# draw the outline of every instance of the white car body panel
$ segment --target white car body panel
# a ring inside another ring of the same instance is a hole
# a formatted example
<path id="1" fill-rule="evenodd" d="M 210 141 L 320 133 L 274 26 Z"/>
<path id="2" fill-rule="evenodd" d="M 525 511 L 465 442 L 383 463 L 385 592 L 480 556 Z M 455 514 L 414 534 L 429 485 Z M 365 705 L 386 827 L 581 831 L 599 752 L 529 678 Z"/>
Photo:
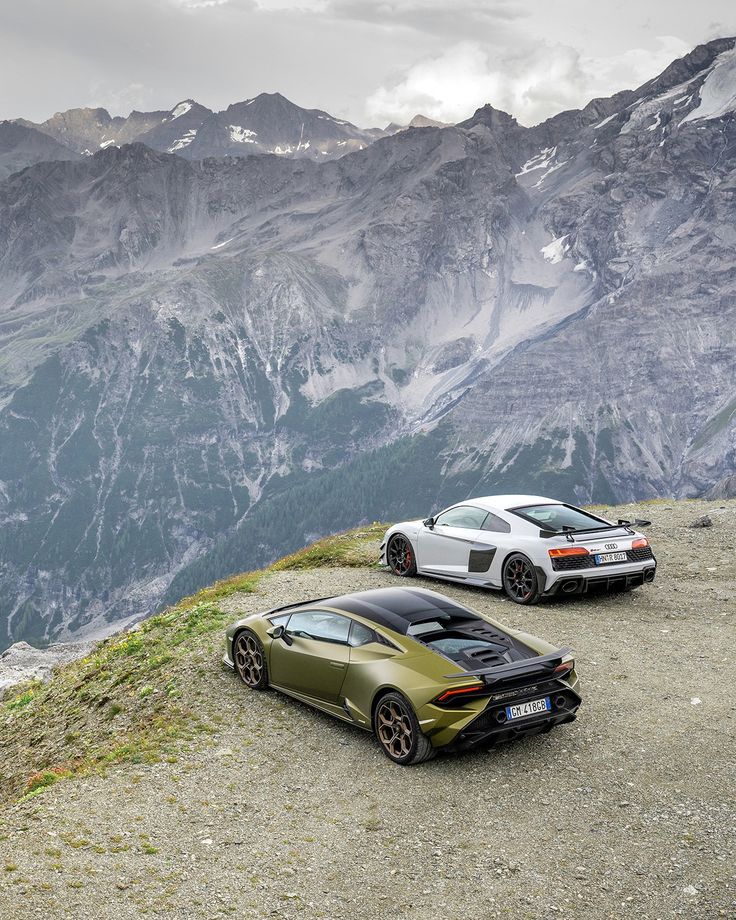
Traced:
<path id="1" fill-rule="evenodd" d="M 596 565 L 593 556 L 606 552 L 630 552 L 634 541 L 643 539 L 645 535 L 631 527 L 602 523 L 600 529 L 587 533 L 558 534 L 540 537 L 540 524 L 524 519 L 510 509 L 533 505 L 567 505 L 554 499 L 532 495 L 499 495 L 469 499 L 448 507 L 434 517 L 438 523 L 428 527 L 422 519 L 397 523 L 387 531 L 382 545 L 381 562 L 387 565 L 387 548 L 392 535 L 401 534 L 411 542 L 419 574 L 493 588 L 502 588 L 504 563 L 512 553 L 523 553 L 535 565 L 542 594 L 552 594 L 561 589 L 566 593 L 582 593 L 592 581 L 600 582 L 622 576 L 632 576 L 631 583 L 641 583 L 653 579 L 656 566 L 655 557 Z M 493 515 L 508 528 L 508 532 L 461 526 L 441 527 L 441 518 L 447 511 L 470 508 Z M 572 545 L 590 550 L 590 565 L 572 570 L 556 570 L 548 550 Z M 572 582 L 577 582 L 580 590 L 571 591 Z"/>

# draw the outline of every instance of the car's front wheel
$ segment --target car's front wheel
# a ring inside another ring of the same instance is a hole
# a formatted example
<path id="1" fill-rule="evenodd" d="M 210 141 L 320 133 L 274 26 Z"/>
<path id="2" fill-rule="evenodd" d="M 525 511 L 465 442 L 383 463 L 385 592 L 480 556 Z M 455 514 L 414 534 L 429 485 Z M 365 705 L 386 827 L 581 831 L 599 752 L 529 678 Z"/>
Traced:
<path id="1" fill-rule="evenodd" d="M 375 708 L 373 722 L 374 732 L 385 754 L 396 763 L 403 765 L 417 764 L 428 760 L 435 756 L 436 752 L 427 736 L 423 733 L 412 707 L 402 695 L 396 692 L 390 692 L 381 697 Z"/>
<path id="2" fill-rule="evenodd" d="M 236 671 L 241 680 L 251 689 L 260 690 L 268 688 L 268 669 L 264 649 L 258 637 L 251 630 L 243 630 L 235 638 L 233 649 L 233 658 Z"/>
<path id="3" fill-rule="evenodd" d="M 416 575 L 417 571 L 416 560 L 412 545 L 408 539 L 401 534 L 397 534 L 390 539 L 387 549 L 387 562 L 393 574 L 404 577 L 408 577 Z"/>
<path id="4" fill-rule="evenodd" d="M 524 555 L 520 553 L 514 553 L 505 561 L 503 572 L 503 588 L 508 597 L 513 601 L 520 604 L 526 605 L 535 603 L 540 597 L 540 588 L 537 573 L 531 561 Z"/>

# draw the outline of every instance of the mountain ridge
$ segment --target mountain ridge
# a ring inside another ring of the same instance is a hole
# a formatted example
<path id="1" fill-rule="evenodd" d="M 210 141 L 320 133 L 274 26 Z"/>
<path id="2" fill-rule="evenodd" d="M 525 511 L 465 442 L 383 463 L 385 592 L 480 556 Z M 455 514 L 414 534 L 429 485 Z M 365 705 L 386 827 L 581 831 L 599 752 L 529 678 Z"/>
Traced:
<path id="1" fill-rule="evenodd" d="M 191 99 L 183 100 L 167 111 L 139 112 L 134 110 L 127 116 L 112 116 L 103 108 L 78 108 L 56 113 L 41 124 L 19 119 L 15 123 L 46 134 L 82 155 L 91 155 L 99 149 L 131 143 L 142 143 L 161 152 L 177 153 L 187 159 L 201 159 L 213 156 L 238 156 L 269 153 L 281 156 L 322 160 L 360 149 L 386 133 L 380 129 L 362 129 L 345 120 L 337 118 L 322 110 L 301 108 L 279 93 L 264 93 L 231 105 L 218 113 Z"/>
<path id="2" fill-rule="evenodd" d="M 8 641 L 65 638 L 133 615 L 228 572 L 261 563 L 327 530 L 461 499 L 471 491 L 533 490 L 580 503 L 663 495 L 731 494 L 736 457 L 733 370 L 736 282 L 731 253 L 736 161 L 736 120 L 722 89 L 733 84 L 733 39 L 705 45 L 663 73 L 668 76 L 528 129 L 489 105 L 460 126 L 414 128 L 385 136 L 348 155 L 318 161 L 275 155 L 189 159 L 138 144 L 107 148 L 72 162 L 39 163 L 0 181 L 0 553 L 3 569 L 0 621 Z"/>

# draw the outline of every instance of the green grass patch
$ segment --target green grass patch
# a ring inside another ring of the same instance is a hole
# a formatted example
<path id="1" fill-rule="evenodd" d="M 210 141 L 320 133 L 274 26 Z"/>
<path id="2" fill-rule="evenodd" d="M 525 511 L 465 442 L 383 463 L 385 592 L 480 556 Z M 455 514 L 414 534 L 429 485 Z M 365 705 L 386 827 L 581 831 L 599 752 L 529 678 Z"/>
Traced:
<path id="1" fill-rule="evenodd" d="M 332 536 L 322 539 L 274 563 L 269 569 L 273 572 L 343 566 L 350 567 L 365 567 L 378 564 L 379 543 L 389 525 L 377 522 L 366 527 L 349 533 Z"/>
<path id="2" fill-rule="evenodd" d="M 0 749 L 4 750 L 0 770 L 0 800 L 27 799 L 39 795 L 63 779 L 124 762 L 145 764 L 175 758 L 182 746 L 216 730 L 211 721 L 201 717 L 200 694 L 209 687 L 213 666 L 213 654 L 234 614 L 222 611 L 217 602 L 238 593 L 254 593 L 265 575 L 275 572 L 332 566 L 366 566 L 375 564 L 385 526 L 377 523 L 346 534 L 325 538 L 261 571 L 245 573 L 220 581 L 137 625 L 134 629 L 101 642 L 87 657 L 60 667 L 48 683 L 33 683 L 17 689 L 3 704 L 5 718 L 0 724 Z"/>
<path id="3" fill-rule="evenodd" d="M 5 708 L 10 711 L 18 710 L 30 704 L 33 700 L 36 692 L 40 684 L 35 684 L 5 703 Z"/>

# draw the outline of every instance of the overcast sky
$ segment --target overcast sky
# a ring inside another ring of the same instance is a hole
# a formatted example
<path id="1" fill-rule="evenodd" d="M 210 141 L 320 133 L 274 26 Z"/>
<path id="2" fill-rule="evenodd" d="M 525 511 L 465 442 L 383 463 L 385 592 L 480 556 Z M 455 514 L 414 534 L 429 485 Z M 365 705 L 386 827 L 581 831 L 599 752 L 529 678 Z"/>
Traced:
<path id="1" fill-rule="evenodd" d="M 26 117 L 39 121 L 60 110 L 78 106 L 104 106 L 114 114 L 127 114 L 132 109 L 168 109 L 189 96 L 215 110 L 265 91 L 279 91 L 302 106 L 322 108 L 364 126 L 407 121 L 418 112 L 446 121 L 461 120 L 487 101 L 514 114 L 522 123 L 533 124 L 561 110 L 583 105 L 592 98 L 638 85 L 661 71 L 670 61 L 710 38 L 736 34 L 735 0 L 432 0 L 0 0 L 0 118 Z"/>

